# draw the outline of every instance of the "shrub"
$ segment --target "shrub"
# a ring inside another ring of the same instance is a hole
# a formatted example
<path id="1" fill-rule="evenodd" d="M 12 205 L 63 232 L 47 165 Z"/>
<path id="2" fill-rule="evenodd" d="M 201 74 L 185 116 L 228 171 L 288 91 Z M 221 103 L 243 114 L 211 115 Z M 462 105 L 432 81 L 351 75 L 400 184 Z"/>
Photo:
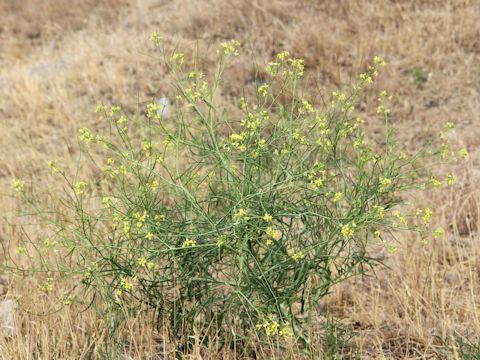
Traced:
<path id="1" fill-rule="evenodd" d="M 258 87 L 254 95 L 239 99 L 238 107 L 221 107 L 216 101 L 225 69 L 238 53 L 239 44 L 234 41 L 223 44 L 218 53 L 218 67 L 215 73 L 203 75 L 193 60 L 188 65 L 184 54 L 177 52 L 169 54 L 156 36 L 155 41 L 172 76 L 177 94 L 174 106 L 165 117 L 167 103 L 152 101 L 141 115 L 129 115 L 118 106 L 100 105 L 97 109 L 100 119 L 109 123 L 108 137 L 83 127 L 79 137 L 91 162 L 103 171 L 89 179 L 72 178 L 55 162 L 49 163 L 52 173 L 65 179 L 64 195 L 53 209 L 41 209 L 46 197 L 26 189 L 22 180 L 15 180 L 14 189 L 24 195 L 25 205 L 47 228 L 50 234 L 43 244 L 27 244 L 19 249 L 33 261 L 30 268 L 21 271 L 44 271 L 48 279 L 38 287 L 48 293 L 64 273 L 74 280 L 71 293 L 63 300 L 68 304 L 77 300 L 94 307 L 107 320 L 113 336 L 124 313 L 145 305 L 155 313 L 159 328 L 167 322 L 169 330 L 182 346 L 189 346 L 186 335 L 199 334 L 204 341 L 215 338 L 223 346 L 234 332 L 236 341 L 253 337 L 261 342 L 270 339 L 295 338 L 308 348 L 316 327 L 321 301 L 333 285 L 364 272 L 376 262 L 368 256 L 367 245 L 376 243 L 395 251 L 394 233 L 399 230 L 409 230 L 427 234 L 431 209 L 410 210 L 402 205 L 410 190 L 440 183 L 422 165 L 423 158 L 440 153 L 423 150 L 408 156 L 398 149 L 389 120 L 389 97 L 384 90 L 379 94 L 377 111 L 384 121 L 385 131 L 378 145 L 364 133 L 362 119 L 353 115 L 359 94 L 373 82 L 384 62 L 378 57 L 346 92 L 336 91 L 321 109 L 314 106 L 314 94 L 301 95 L 305 66 L 302 60 L 291 57 L 288 52 L 280 53 L 265 67 L 270 79 Z M 100 155 L 102 164 L 95 160 Z"/>

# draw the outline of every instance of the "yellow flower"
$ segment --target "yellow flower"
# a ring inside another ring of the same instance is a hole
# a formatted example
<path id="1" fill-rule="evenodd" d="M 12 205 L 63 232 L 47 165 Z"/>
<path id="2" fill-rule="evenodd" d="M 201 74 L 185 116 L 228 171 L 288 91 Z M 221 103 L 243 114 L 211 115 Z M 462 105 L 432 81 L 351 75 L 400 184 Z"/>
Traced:
<path id="1" fill-rule="evenodd" d="M 72 304 L 74 300 L 74 296 L 72 295 L 68 295 L 66 299 L 65 300 L 64 304 L 67 305 L 67 306 Z"/>
<path id="2" fill-rule="evenodd" d="M 277 54 L 276 57 L 279 60 L 284 60 L 290 56 L 290 53 L 288 51 L 284 51 L 282 52 Z"/>
<path id="3" fill-rule="evenodd" d="M 47 278 L 47 279 L 44 283 L 39 285 L 38 288 L 39 290 L 44 292 L 47 293 L 53 290 L 53 278 Z"/>
<path id="4" fill-rule="evenodd" d="M 230 41 L 221 43 L 221 47 L 224 55 L 229 55 L 238 56 L 239 54 L 238 48 L 240 45 L 240 43 L 236 40 L 232 40 Z"/>
<path id="5" fill-rule="evenodd" d="M 298 110 L 298 111 L 300 115 L 310 113 L 314 113 L 315 111 L 314 107 L 307 101 L 306 100 L 302 100 L 301 104 Z"/>
<path id="6" fill-rule="evenodd" d="M 165 215 L 161 214 L 156 214 L 154 217 L 155 225 L 159 226 L 161 222 L 165 220 Z"/>
<path id="7" fill-rule="evenodd" d="M 138 262 L 138 265 L 142 267 L 146 267 L 147 263 L 147 262 L 146 258 L 142 257 L 143 258 L 138 259 L 137 264 Z"/>
<path id="8" fill-rule="evenodd" d="M 469 154 L 466 148 L 463 148 L 459 150 L 458 153 L 459 155 L 465 159 L 468 158 Z"/>
<path id="9" fill-rule="evenodd" d="M 271 240 L 278 240 L 280 239 L 282 235 L 281 231 L 277 230 L 270 226 L 266 228 L 266 233 L 267 237 Z"/>
<path id="10" fill-rule="evenodd" d="M 197 243 L 197 241 L 195 240 L 187 239 L 183 242 L 182 247 L 185 248 L 192 248 L 196 247 Z"/>
<path id="11" fill-rule="evenodd" d="M 154 31 L 152 34 L 151 39 L 154 45 L 154 46 L 159 47 L 162 39 L 158 32 Z"/>
<path id="12" fill-rule="evenodd" d="M 133 283 L 125 278 L 122 278 L 120 282 L 121 287 L 125 290 L 130 291 L 128 290 L 132 290 L 133 286 Z"/>
<path id="13" fill-rule="evenodd" d="M 58 166 L 57 165 L 58 161 L 56 160 L 50 160 L 49 162 L 48 160 L 48 165 L 51 170 L 52 175 L 57 173 L 59 170 Z"/>
<path id="14" fill-rule="evenodd" d="M 372 77 L 365 73 L 361 73 L 363 74 L 360 74 L 360 79 L 364 82 L 368 84 L 371 84 L 373 82 Z"/>
<path id="15" fill-rule="evenodd" d="M 153 233 L 149 231 L 145 236 L 145 239 L 148 240 L 152 240 L 154 236 L 154 235 Z"/>
<path id="16" fill-rule="evenodd" d="M 445 235 L 445 232 L 443 228 L 440 227 L 438 228 L 433 232 L 433 235 L 436 239 L 437 238 L 441 237 Z"/>
<path id="17" fill-rule="evenodd" d="M 270 75 L 274 77 L 276 76 L 278 72 L 278 68 L 280 65 L 279 63 L 275 62 L 269 62 L 266 68 L 266 72 L 270 74 Z"/>
<path id="18" fill-rule="evenodd" d="M 428 224 L 430 222 L 431 216 L 433 213 L 431 209 L 430 208 L 426 208 L 424 211 L 424 213 L 423 220 L 425 224 Z"/>
<path id="19" fill-rule="evenodd" d="M 333 197 L 332 201 L 334 202 L 338 202 L 342 200 L 343 198 L 343 193 L 341 192 L 336 192 Z"/>
<path id="20" fill-rule="evenodd" d="M 382 67 L 386 65 L 385 61 L 378 56 L 374 56 L 374 61 L 375 65 L 382 66 Z"/>
<path id="21" fill-rule="evenodd" d="M 16 250 L 17 254 L 22 255 L 27 255 L 28 253 L 26 248 L 24 247 L 18 247 Z"/>
<path id="22" fill-rule="evenodd" d="M 82 181 L 79 181 L 74 183 L 74 191 L 77 195 L 81 195 L 85 192 L 84 191 L 88 185 L 86 182 Z"/>
<path id="23" fill-rule="evenodd" d="M 449 121 L 444 125 L 445 130 L 453 129 L 455 126 L 455 124 L 453 122 Z"/>
<path id="24" fill-rule="evenodd" d="M 391 254 L 395 254 L 398 250 L 398 247 L 395 245 L 390 245 L 389 247 L 389 251 Z"/>
<path id="25" fill-rule="evenodd" d="M 153 102 L 147 105 L 147 118 L 154 119 L 160 119 L 160 116 L 158 107 L 157 103 Z"/>
<path id="26" fill-rule="evenodd" d="M 19 193 L 23 192 L 24 188 L 24 181 L 23 181 L 19 179 L 13 179 L 11 185 L 12 189 L 18 193 Z"/>
<path id="27" fill-rule="evenodd" d="M 380 189 L 384 190 L 389 186 L 392 184 L 392 180 L 388 178 L 382 177 L 380 179 Z"/>
<path id="28" fill-rule="evenodd" d="M 273 220 L 271 219 L 273 219 L 271 215 L 267 213 L 265 213 L 263 217 L 263 219 L 265 222 L 269 222 Z"/>
<path id="29" fill-rule="evenodd" d="M 295 262 L 299 262 L 301 260 L 305 257 L 305 255 L 303 251 L 298 251 L 296 252 L 291 256 L 292 258 Z"/>
<path id="30" fill-rule="evenodd" d="M 297 78 L 299 78 L 303 76 L 304 74 L 305 63 L 303 59 L 289 59 L 290 62 L 293 70 L 290 74 Z"/>
<path id="31" fill-rule="evenodd" d="M 322 187 L 323 183 L 323 180 L 320 178 L 318 178 L 312 182 L 311 185 L 311 186 L 313 190 L 317 190 Z"/>
<path id="32" fill-rule="evenodd" d="M 241 219 L 245 221 L 249 220 L 249 217 L 247 216 L 248 212 L 248 210 L 243 208 L 240 208 L 236 214 L 236 217 Z"/>
<path id="33" fill-rule="evenodd" d="M 79 137 L 81 141 L 88 145 L 89 144 L 94 140 L 94 137 L 89 128 L 82 128 L 80 129 L 79 130 Z"/>
<path id="34" fill-rule="evenodd" d="M 379 218 L 382 219 L 383 219 L 385 214 L 385 210 L 382 206 L 376 205 L 374 206 L 374 210 Z"/>
<path id="35" fill-rule="evenodd" d="M 432 186 L 436 188 L 440 188 L 441 186 L 441 181 L 439 181 L 436 177 L 432 176 L 430 180 Z"/>
<path id="36" fill-rule="evenodd" d="M 345 239 L 348 239 L 353 237 L 354 236 L 354 232 L 353 228 L 355 227 L 355 224 L 349 225 L 351 224 L 346 224 L 342 226 L 341 232 Z"/>
<path id="37" fill-rule="evenodd" d="M 111 207 L 111 202 L 109 197 L 103 197 L 102 199 L 102 203 L 104 207 L 105 208 L 107 209 Z"/>
<path id="38" fill-rule="evenodd" d="M 456 183 L 457 179 L 455 175 L 451 174 L 447 174 L 447 184 L 450 185 L 454 185 Z"/>
<path id="39" fill-rule="evenodd" d="M 184 54 L 182 53 L 174 52 L 172 55 L 172 60 L 177 63 L 180 64 L 182 64 L 184 61 Z"/>
<path id="40" fill-rule="evenodd" d="M 264 84 L 257 88 L 257 93 L 264 97 L 266 97 L 268 93 L 269 85 L 265 83 L 266 84 Z"/>
<path id="41" fill-rule="evenodd" d="M 216 242 L 216 246 L 220 248 L 221 247 L 225 244 L 225 235 L 224 237 L 223 235 L 218 237 Z"/>

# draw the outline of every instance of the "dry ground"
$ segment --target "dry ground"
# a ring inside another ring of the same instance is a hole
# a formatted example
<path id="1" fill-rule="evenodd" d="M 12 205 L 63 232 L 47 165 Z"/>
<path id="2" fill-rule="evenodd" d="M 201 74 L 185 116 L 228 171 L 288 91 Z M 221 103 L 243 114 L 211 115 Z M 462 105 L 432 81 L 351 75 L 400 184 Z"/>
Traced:
<path id="1" fill-rule="evenodd" d="M 436 210 L 435 222 L 448 229 L 446 237 L 422 248 L 412 236 L 401 240 L 397 254 L 386 258 L 387 268 L 378 270 L 377 277 L 355 280 L 337 287 L 326 301 L 326 307 L 357 333 L 355 340 L 364 358 L 456 358 L 444 351 L 438 338 L 459 334 L 464 336 L 480 334 L 480 238 L 477 234 L 480 211 L 480 194 L 477 188 L 480 136 L 480 0 L 398 0 L 386 1 L 268 0 L 171 0 L 0 0 L 0 195 L 0 211 L 8 215 L 15 207 L 8 186 L 13 175 L 44 184 L 43 172 L 47 160 L 58 159 L 75 169 L 78 150 L 76 135 L 80 126 L 97 126 L 93 112 L 99 101 L 119 103 L 131 108 L 156 96 L 170 95 L 169 81 L 149 42 L 151 31 L 158 30 L 168 44 L 189 48 L 198 43 L 202 49 L 228 39 L 236 38 L 243 44 L 242 55 L 229 71 L 222 99 L 227 102 L 238 97 L 242 88 L 252 86 L 256 73 L 251 61 L 252 55 L 260 65 L 283 48 L 305 59 L 313 87 L 325 93 L 346 83 L 378 53 L 389 63 L 377 86 L 395 95 L 393 118 L 402 141 L 409 147 L 437 133 L 440 126 L 450 120 L 457 124 L 456 144 L 470 149 L 470 161 L 455 168 L 460 182 L 452 190 L 439 192 L 419 200 Z M 0 353 L 4 359 L 74 359 L 86 353 L 89 341 L 96 331 L 95 317 L 90 313 L 79 314 L 69 309 L 47 316 L 37 316 L 21 310 L 17 313 L 17 334 L 0 342 Z M 49 299 L 34 293 L 35 279 L 16 281 L 3 277 L 3 297 L 22 297 L 25 308 L 40 312 L 49 310 Z M 135 334 L 130 340 L 134 358 L 145 358 L 154 345 L 148 325 L 138 320 L 126 334 Z M 13 246 L 17 235 L 10 227 L 1 225 L 0 241 Z M 371 132 L 382 126 L 374 113 L 361 106 Z M 412 74 L 412 69 L 419 69 L 416 79 Z"/>

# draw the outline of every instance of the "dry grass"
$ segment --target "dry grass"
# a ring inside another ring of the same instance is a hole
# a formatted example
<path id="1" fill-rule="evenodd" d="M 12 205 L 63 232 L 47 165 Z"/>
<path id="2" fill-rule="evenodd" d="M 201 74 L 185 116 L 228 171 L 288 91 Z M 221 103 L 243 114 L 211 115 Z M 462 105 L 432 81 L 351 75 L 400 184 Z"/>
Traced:
<path id="1" fill-rule="evenodd" d="M 78 153 L 76 138 L 78 128 L 85 126 L 99 127 L 92 112 L 99 100 L 123 104 L 131 111 L 155 96 L 170 95 L 169 80 L 148 41 L 151 32 L 157 29 L 169 43 L 186 48 L 199 42 L 202 55 L 206 46 L 214 46 L 224 39 L 236 38 L 244 45 L 243 54 L 230 71 L 221 99 L 227 103 L 239 96 L 242 88 L 254 86 L 256 71 L 251 62 L 252 54 L 261 64 L 277 51 L 285 49 L 306 60 L 312 87 L 325 93 L 347 82 L 375 54 L 381 54 L 389 65 L 378 86 L 396 95 L 393 117 L 401 139 L 409 147 L 437 133 L 439 126 L 450 119 L 458 124 L 456 143 L 467 147 L 471 154 L 469 164 L 456 168 L 460 182 L 454 190 L 418 199 L 437 211 L 436 222 L 448 229 L 446 238 L 422 248 L 412 237 L 402 239 L 397 254 L 385 257 L 388 268 L 378 270 L 376 277 L 358 279 L 338 286 L 326 301 L 326 307 L 357 332 L 355 339 L 364 358 L 456 358 L 442 350 L 437 336 L 446 337 L 455 334 L 480 334 L 479 221 L 480 194 L 477 188 L 480 134 L 477 124 L 480 111 L 480 43 L 478 19 L 480 4 L 478 0 L 425 1 L 408 0 L 386 1 L 354 1 L 214 0 L 198 2 L 187 0 L 74 1 L 52 0 L 0 1 L 0 131 L 3 135 L 0 141 L 1 212 L 9 214 L 16 205 L 7 194 L 11 177 L 15 176 L 46 184 L 39 173 L 49 159 L 57 158 L 74 170 Z M 92 312 L 79 313 L 72 307 L 47 316 L 38 316 L 19 310 L 17 334 L 0 342 L 0 352 L 4 359 L 64 359 L 86 357 L 99 328 Z M 36 280 L 4 278 L 4 297 L 22 297 L 24 308 L 39 313 L 52 310 L 52 299 L 32 292 Z M 148 358 L 157 351 L 159 335 L 154 337 L 146 317 L 135 320 L 125 330 L 134 358 Z M 6 246 L 14 246 L 17 235 L 9 226 L 1 226 L 0 238 Z M 382 124 L 362 105 L 360 109 L 370 131 L 377 131 Z M 425 82 L 414 83 L 411 68 L 421 68 L 426 76 Z M 205 55 L 205 64 L 212 60 Z"/>

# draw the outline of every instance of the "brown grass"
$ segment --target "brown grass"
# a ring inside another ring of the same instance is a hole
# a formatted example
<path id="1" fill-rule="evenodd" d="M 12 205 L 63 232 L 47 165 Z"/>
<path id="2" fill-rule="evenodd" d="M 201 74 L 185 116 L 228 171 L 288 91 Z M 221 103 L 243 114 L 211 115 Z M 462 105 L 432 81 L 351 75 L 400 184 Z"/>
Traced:
<path id="1" fill-rule="evenodd" d="M 397 255 L 385 257 L 388 268 L 378 269 L 376 276 L 357 279 L 338 286 L 326 300 L 326 308 L 357 332 L 355 339 L 363 358 L 459 358 L 442 348 L 437 336 L 480 334 L 480 269 L 478 229 L 480 194 L 477 188 L 480 135 L 478 126 L 480 107 L 480 41 L 478 19 L 480 4 L 478 0 L 317 1 L 255 0 L 224 1 L 156 0 L 119 1 L 9 0 L 0 2 L 0 130 L 0 182 L 2 186 L 0 210 L 8 215 L 17 204 L 8 196 L 10 179 L 15 176 L 46 184 L 40 174 L 47 160 L 56 158 L 74 170 L 78 153 L 76 137 L 78 129 L 83 126 L 102 127 L 95 123 L 94 108 L 101 101 L 123 104 L 132 111 L 155 96 L 171 95 L 168 78 L 148 42 L 151 32 L 157 29 L 168 43 L 187 49 L 198 42 L 202 55 L 207 46 L 216 46 L 221 40 L 235 38 L 244 44 L 241 56 L 228 72 L 221 98 L 227 103 L 239 96 L 242 88 L 252 86 L 256 72 L 251 61 L 253 55 L 260 65 L 279 50 L 286 49 L 306 61 L 312 89 L 326 93 L 346 83 L 377 53 L 385 58 L 389 66 L 377 84 L 395 95 L 393 119 L 405 146 L 412 146 L 437 133 L 440 126 L 450 119 L 457 124 L 456 144 L 469 148 L 471 156 L 467 165 L 459 165 L 456 170 L 460 181 L 454 189 L 416 200 L 436 209 L 436 223 L 448 229 L 446 237 L 423 248 L 413 236 L 402 239 Z M 15 336 L 0 341 L 0 353 L 4 359 L 71 359 L 86 356 L 99 328 L 94 314 L 71 308 L 46 316 L 39 316 L 20 309 L 17 314 L 18 327 Z M 35 278 L 15 280 L 5 276 L 2 289 L 5 297 L 20 297 L 24 308 L 39 313 L 52 309 L 52 299 L 35 293 Z M 133 358 L 153 358 L 162 335 L 153 336 L 147 317 L 140 317 L 125 329 Z M 14 246 L 17 236 L 10 226 L 1 227 L 0 238 L 6 246 Z M 369 131 L 378 131 L 382 124 L 361 105 Z M 421 68 L 428 78 L 421 84 L 415 84 L 410 73 L 411 68 Z M 206 65 L 212 59 L 205 55 Z"/>

